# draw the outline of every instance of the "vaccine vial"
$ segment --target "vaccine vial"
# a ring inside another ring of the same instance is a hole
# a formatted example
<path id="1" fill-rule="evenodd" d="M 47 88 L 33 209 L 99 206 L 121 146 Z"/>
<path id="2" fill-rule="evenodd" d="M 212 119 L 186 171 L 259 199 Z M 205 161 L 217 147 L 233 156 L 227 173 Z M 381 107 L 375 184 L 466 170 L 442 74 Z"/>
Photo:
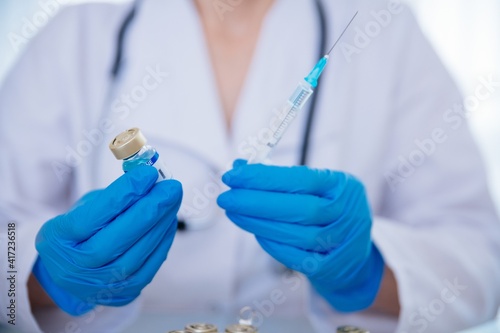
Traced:
<path id="1" fill-rule="evenodd" d="M 109 145 L 111 151 L 118 160 L 122 160 L 122 167 L 124 172 L 127 172 L 140 165 L 147 165 L 155 167 L 158 171 L 158 177 L 157 182 L 172 178 L 172 175 L 165 166 L 158 153 L 154 148 L 146 144 L 147 140 L 142 133 L 139 128 L 132 128 L 121 133 L 115 137 Z"/>
<path id="2" fill-rule="evenodd" d="M 185 330 L 186 331 L 190 333 L 218 333 L 218 330 L 216 326 L 211 324 L 201 323 L 193 323 L 195 324 L 190 324 L 186 325 Z"/>
<path id="3" fill-rule="evenodd" d="M 250 325 L 234 324 L 236 325 L 232 325 L 228 326 L 225 330 L 225 333 L 258 333 L 258 331 L 256 327 Z"/>
<path id="4" fill-rule="evenodd" d="M 192 324 L 187 324 L 184 330 L 179 330 L 169 331 L 169 333 L 218 333 L 218 330 L 216 326 L 212 324 L 200 323 L 196 323 Z M 241 324 L 237 324 L 233 325 L 227 326 L 224 332 L 227 333 L 258 333 L 258 329 L 254 326 Z"/>

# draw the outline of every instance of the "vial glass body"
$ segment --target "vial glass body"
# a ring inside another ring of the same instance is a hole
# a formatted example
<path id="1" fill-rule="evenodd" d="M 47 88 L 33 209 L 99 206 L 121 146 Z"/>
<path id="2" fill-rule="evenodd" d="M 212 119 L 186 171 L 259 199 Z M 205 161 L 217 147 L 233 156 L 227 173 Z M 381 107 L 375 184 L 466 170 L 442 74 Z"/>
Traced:
<path id="1" fill-rule="evenodd" d="M 122 168 L 125 173 L 135 168 L 140 165 L 146 165 L 155 167 L 158 171 L 158 181 L 164 180 L 173 178 L 171 174 L 162 162 L 158 153 L 153 147 L 146 144 L 147 140 L 141 132 L 139 128 L 132 128 L 119 134 L 110 142 L 109 147 L 116 159 L 123 160 L 122 164 Z"/>
<path id="2" fill-rule="evenodd" d="M 156 149 L 148 145 L 145 145 L 135 154 L 128 158 L 123 160 L 122 167 L 123 171 L 127 172 L 131 170 L 140 165 L 146 165 L 155 167 L 158 171 L 159 176 L 158 181 L 172 178 L 172 176 L 165 167 Z"/>

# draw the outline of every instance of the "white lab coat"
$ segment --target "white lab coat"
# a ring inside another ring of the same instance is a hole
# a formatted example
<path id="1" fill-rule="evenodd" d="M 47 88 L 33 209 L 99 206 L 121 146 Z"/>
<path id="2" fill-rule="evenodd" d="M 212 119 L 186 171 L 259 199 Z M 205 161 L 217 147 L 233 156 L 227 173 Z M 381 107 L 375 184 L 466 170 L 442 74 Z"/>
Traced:
<path id="1" fill-rule="evenodd" d="M 89 190 L 104 187 L 121 174 L 120 165 L 106 147 L 113 136 L 130 127 L 139 126 L 166 161 L 173 173 L 183 184 L 185 195 L 181 212 L 189 220 L 212 224 L 203 230 L 178 233 L 164 265 L 142 295 L 144 310 L 169 313 L 237 313 L 242 306 L 261 304 L 272 299 L 272 290 L 281 291 L 286 299 L 263 316 L 307 316 L 318 332 L 333 332 L 337 325 L 352 324 L 368 328 L 373 332 L 450 332 L 480 323 L 495 316 L 500 300 L 499 234 L 497 218 L 489 196 L 481 159 L 466 126 L 458 115 L 446 112 L 462 99 L 447 72 L 423 36 L 407 7 L 391 16 L 391 22 L 377 31 L 373 12 L 388 8 L 385 1 L 326 1 L 329 43 L 335 39 L 356 9 L 361 13 L 343 42 L 360 46 L 355 50 L 344 44 L 338 48 L 325 72 L 312 136 L 309 164 L 313 167 L 343 170 L 358 176 L 365 184 L 374 216 L 373 238 L 397 278 L 402 311 L 399 321 L 371 313 L 341 314 L 334 311 L 299 277 L 284 278 L 277 265 L 258 245 L 253 236 L 235 227 L 215 204 L 216 195 L 224 189 L 218 180 L 234 158 L 246 155 L 254 136 L 265 136 L 272 114 L 317 59 L 318 36 L 317 15 L 312 1 L 277 0 L 267 16 L 229 132 L 226 127 L 202 30 L 191 0 L 151 0 L 144 3 L 126 38 L 124 71 L 110 93 L 110 69 L 115 52 L 117 30 L 129 10 L 130 4 L 89 4 L 70 7 L 53 20 L 32 43 L 8 77 L 0 94 L 1 190 L 1 209 L 6 219 L 17 222 L 17 327 L 26 332 L 40 332 L 32 315 L 24 286 L 36 256 L 33 239 L 42 222 L 68 209 L 72 203 Z M 101 311 L 91 319 L 73 319 L 83 332 L 110 331 L 138 308 L 132 306 Z M 304 112 L 289 129 L 273 156 L 274 163 L 288 165 L 297 163 L 305 118 Z M 420 155 L 415 140 L 428 140 L 439 127 L 448 139 Z M 419 158 L 426 160 L 413 170 L 399 159 Z M 373 29 L 366 45 L 360 45 L 359 29 Z M 9 300 L 2 290 L 0 308 L 5 309 Z M 386 177 L 403 181 L 392 188 Z M 2 324 L 8 320 L 3 309 L 0 313 Z M 5 256 L 0 257 L 2 267 L 6 267 Z M 40 314 L 39 323 L 48 322 Z M 2 244 L 6 241 L 2 225 Z"/>

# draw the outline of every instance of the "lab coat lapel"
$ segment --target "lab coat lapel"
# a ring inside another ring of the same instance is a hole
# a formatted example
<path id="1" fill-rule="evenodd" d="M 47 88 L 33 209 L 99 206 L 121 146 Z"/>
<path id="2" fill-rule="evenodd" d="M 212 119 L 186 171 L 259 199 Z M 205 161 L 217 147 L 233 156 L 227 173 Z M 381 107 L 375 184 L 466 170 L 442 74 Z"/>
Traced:
<path id="1" fill-rule="evenodd" d="M 174 146 L 205 161 L 213 167 L 222 169 L 228 162 L 227 133 L 208 54 L 199 20 L 192 1 L 174 0 L 170 1 L 154 1 L 144 2 L 138 15 L 136 24 L 131 30 L 127 47 L 126 76 L 121 91 L 134 91 L 134 85 L 142 81 L 149 71 L 167 73 L 161 83 L 141 102 L 135 115 L 128 117 L 127 121 L 132 126 L 142 125 L 147 136 L 161 145 Z"/>

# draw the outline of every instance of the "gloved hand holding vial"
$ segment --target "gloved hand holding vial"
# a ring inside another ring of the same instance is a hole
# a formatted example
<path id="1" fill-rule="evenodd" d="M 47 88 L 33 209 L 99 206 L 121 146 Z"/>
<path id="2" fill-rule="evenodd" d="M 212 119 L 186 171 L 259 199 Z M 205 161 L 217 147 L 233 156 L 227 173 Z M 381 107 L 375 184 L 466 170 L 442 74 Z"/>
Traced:
<path id="1" fill-rule="evenodd" d="M 33 269 L 33 273 L 43 288 L 60 308 L 71 315 L 81 315 L 91 310 L 97 305 L 120 306 L 132 302 L 151 281 L 167 256 L 177 229 L 177 214 L 182 198 L 182 186 L 177 180 L 170 180 L 157 183 L 159 171 L 151 166 L 137 165 L 104 189 L 90 192 L 78 201 L 71 210 L 46 222 L 39 231 L 36 241 L 36 246 L 39 256 Z M 111 281 L 120 288 L 113 288 L 113 292 L 102 296 L 101 290 L 108 290 Z M 120 280 L 117 281 L 116 272 L 120 272 Z"/>

